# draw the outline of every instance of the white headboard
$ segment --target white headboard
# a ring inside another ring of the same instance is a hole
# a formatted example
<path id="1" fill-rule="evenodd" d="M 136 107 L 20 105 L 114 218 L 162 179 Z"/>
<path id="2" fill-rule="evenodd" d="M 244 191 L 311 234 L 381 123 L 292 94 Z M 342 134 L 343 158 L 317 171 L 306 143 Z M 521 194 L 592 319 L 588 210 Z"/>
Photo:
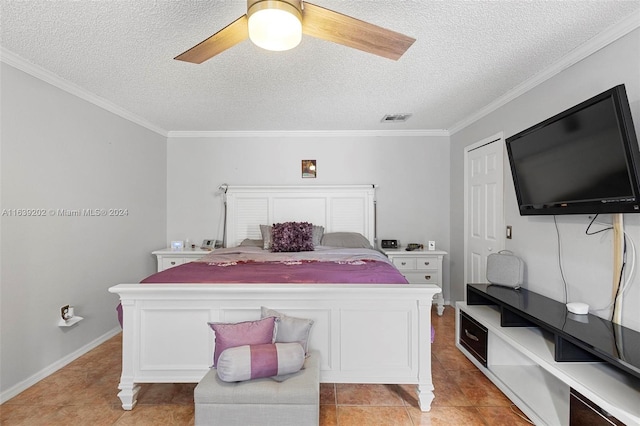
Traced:
<path id="1" fill-rule="evenodd" d="M 358 232 L 365 236 L 375 248 L 375 187 L 371 185 L 302 185 L 300 186 L 229 186 L 226 193 L 227 208 L 226 239 L 226 247 L 236 246 L 246 238 L 255 239 L 262 239 L 259 226 L 290 221 L 304 221 L 323 226 L 326 232 Z"/>

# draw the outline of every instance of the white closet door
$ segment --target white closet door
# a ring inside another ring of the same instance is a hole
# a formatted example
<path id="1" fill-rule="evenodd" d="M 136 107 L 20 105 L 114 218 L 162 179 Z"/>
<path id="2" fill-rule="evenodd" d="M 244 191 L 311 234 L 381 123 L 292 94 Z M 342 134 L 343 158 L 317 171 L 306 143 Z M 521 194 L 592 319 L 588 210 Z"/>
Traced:
<path id="1" fill-rule="evenodd" d="M 465 151 L 465 277 L 466 283 L 486 283 L 486 260 L 488 255 L 503 250 L 505 242 L 505 231 L 503 197 L 504 140 L 500 134 L 469 146 Z"/>

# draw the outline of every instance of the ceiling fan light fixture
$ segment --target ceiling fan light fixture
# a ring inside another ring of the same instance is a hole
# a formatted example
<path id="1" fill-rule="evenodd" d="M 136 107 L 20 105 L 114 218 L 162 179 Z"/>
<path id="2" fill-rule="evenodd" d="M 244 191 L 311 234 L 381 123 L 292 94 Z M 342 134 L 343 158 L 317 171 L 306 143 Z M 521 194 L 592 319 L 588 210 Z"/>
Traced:
<path id="1" fill-rule="evenodd" d="M 291 49 L 297 46 L 300 42 L 302 38 L 302 21 L 301 0 L 247 0 L 247 6 L 248 28 L 249 37 L 254 44 L 267 50 L 278 51 L 283 51 Z"/>

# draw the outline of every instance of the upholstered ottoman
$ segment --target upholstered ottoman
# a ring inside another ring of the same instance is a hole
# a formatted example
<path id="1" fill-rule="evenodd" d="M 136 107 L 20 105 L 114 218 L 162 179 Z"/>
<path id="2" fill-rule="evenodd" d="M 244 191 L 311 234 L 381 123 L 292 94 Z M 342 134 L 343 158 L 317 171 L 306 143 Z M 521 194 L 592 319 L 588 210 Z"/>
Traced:
<path id="1" fill-rule="evenodd" d="M 197 385 L 194 392 L 195 408 L 195 426 L 212 425 L 275 425 L 282 426 L 319 425 L 319 352 L 310 350 L 310 355 L 305 361 L 304 368 L 281 382 L 268 378 L 228 383 L 220 380 L 215 369 L 211 369 Z"/>

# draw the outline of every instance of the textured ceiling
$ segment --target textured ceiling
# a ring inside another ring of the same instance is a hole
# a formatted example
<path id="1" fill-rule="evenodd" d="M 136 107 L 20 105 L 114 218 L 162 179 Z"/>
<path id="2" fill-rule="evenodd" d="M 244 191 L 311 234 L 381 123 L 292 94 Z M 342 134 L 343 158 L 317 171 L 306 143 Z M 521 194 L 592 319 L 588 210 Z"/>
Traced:
<path id="1" fill-rule="evenodd" d="M 200 65 L 174 61 L 173 57 L 217 31 L 246 12 L 246 0 L 194 1 L 144 0 L 130 1 L 1 0 L 1 47 L 122 108 L 165 131 L 382 130 L 448 129 L 545 69 L 640 8 L 640 1 L 469 1 L 317 0 L 313 3 L 411 36 L 418 39 L 398 62 L 305 36 L 299 47 L 287 52 L 267 52 L 246 41 Z M 405 123 L 380 123 L 384 114 L 413 113 Z"/>

